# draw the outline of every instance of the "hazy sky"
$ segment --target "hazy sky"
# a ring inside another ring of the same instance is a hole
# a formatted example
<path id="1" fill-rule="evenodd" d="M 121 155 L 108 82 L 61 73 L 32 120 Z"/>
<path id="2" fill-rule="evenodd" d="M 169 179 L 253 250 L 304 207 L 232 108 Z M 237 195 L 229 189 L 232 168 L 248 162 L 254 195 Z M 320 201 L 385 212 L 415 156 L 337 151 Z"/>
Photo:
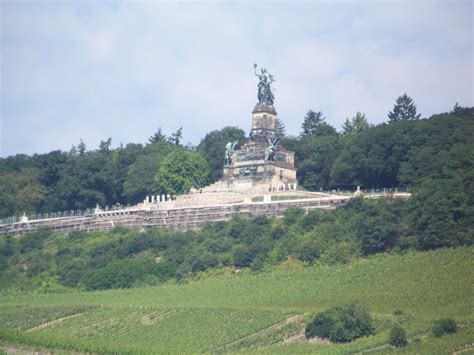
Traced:
<path id="1" fill-rule="evenodd" d="M 55 149 L 68 150 L 82 138 L 90 149 L 96 149 L 100 141 L 112 136 L 112 145 L 145 142 L 160 125 L 167 135 L 184 126 L 184 141 L 197 144 L 209 131 L 231 125 L 250 131 L 251 112 L 256 102 L 257 79 L 253 73 L 254 61 L 275 75 L 275 106 L 289 133 L 298 134 L 305 113 L 310 109 L 323 112 L 328 122 L 339 129 L 344 120 L 361 110 L 372 124 L 387 121 L 387 113 L 392 109 L 396 97 L 406 92 L 413 98 L 422 117 L 450 110 L 457 101 L 463 106 L 474 106 L 473 83 L 473 1 L 431 2 L 427 1 L 329 2 L 181 2 L 82 2 L 0 1 L 1 23 L 0 61 L 1 155 L 44 153 Z"/>

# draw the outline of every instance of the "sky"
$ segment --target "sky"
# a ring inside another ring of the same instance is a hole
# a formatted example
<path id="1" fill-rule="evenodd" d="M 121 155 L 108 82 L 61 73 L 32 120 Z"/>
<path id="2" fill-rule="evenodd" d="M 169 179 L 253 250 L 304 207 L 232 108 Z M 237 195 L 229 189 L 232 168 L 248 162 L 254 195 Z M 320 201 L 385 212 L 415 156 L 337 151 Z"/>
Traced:
<path id="1" fill-rule="evenodd" d="M 43 153 L 58 149 L 68 151 L 82 139 L 89 149 L 97 149 L 100 141 L 112 137 L 112 147 L 130 143 L 145 143 L 160 126 L 167 136 L 183 126 L 184 142 L 196 145 L 209 131 L 235 125 L 249 133 L 251 126 L 251 112 L 257 101 L 257 78 L 254 74 L 254 62 L 275 76 L 275 107 L 289 134 L 298 135 L 306 112 L 310 109 L 323 112 L 327 122 L 340 130 L 345 119 L 360 110 L 372 124 L 386 122 L 397 97 L 406 92 L 414 101 L 422 117 L 451 110 L 457 101 L 462 106 L 474 106 L 473 82 L 474 44 L 474 1 L 387 1 L 355 2 L 351 1 L 261 2 L 244 1 L 216 2 L 37 1 L 0 1 L 0 156 Z"/>

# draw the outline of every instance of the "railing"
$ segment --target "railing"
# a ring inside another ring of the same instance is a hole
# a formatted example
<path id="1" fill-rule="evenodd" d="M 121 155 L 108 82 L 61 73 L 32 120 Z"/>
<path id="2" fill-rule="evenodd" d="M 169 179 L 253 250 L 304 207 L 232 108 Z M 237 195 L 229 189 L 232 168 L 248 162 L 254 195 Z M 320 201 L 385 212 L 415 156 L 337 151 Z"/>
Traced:
<path id="1" fill-rule="evenodd" d="M 62 211 L 39 214 L 25 215 L 21 217 L 13 216 L 1 219 L 0 220 L 0 225 L 8 225 L 18 223 L 24 221 L 26 222 L 62 218 L 76 218 L 94 214 L 95 208 L 88 208 L 84 210 L 78 210 Z M 368 196 L 387 195 L 387 196 L 398 193 L 409 193 L 409 187 L 393 187 L 391 188 L 382 188 L 362 189 L 358 191 L 364 195 Z M 321 190 L 316 192 L 319 192 L 329 194 L 345 196 L 354 196 L 354 193 L 358 190 L 344 190 L 337 189 L 333 190 Z M 99 209 L 106 212 L 111 211 L 122 210 L 125 208 L 131 208 L 130 204 L 126 206 L 117 204 L 118 205 L 99 207 Z M 147 203 L 154 203 L 159 201 L 151 201 Z M 304 191 L 306 190 L 302 189 L 300 190 Z"/>
<path id="2" fill-rule="evenodd" d="M 95 208 L 88 208 L 84 210 L 80 210 L 60 211 L 56 212 L 42 213 L 28 215 L 24 214 L 22 217 L 14 216 L 0 219 L 0 225 L 7 225 L 17 223 L 24 221 L 35 221 L 52 219 L 63 218 L 73 218 L 82 217 L 94 214 Z M 99 206 L 99 209 L 103 211 L 111 211 L 120 210 L 126 208 L 122 205 L 114 205 L 112 206 L 104 206 L 103 208 Z M 131 207 L 128 204 L 126 207 Z"/>

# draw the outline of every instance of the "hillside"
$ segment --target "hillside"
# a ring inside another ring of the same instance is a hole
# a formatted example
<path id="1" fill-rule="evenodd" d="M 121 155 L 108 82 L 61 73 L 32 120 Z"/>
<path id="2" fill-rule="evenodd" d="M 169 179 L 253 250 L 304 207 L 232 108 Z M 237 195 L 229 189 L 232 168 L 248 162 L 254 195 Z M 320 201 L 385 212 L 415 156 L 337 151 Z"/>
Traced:
<path id="1" fill-rule="evenodd" d="M 248 271 L 238 274 L 225 274 L 180 285 L 168 284 L 156 287 L 90 292 L 72 292 L 61 294 L 1 293 L 0 298 L 1 338 L 3 343 L 10 342 L 83 351 L 105 352 L 156 353 L 171 353 L 233 351 L 241 350 L 274 353 L 289 353 L 308 352 L 327 353 L 361 351 L 384 345 L 388 338 L 388 329 L 397 321 L 403 325 L 412 341 L 403 351 L 429 353 L 451 353 L 474 340 L 474 299 L 473 274 L 474 247 L 455 249 L 441 249 L 429 252 L 410 252 L 404 255 L 379 255 L 356 261 L 350 265 L 301 267 L 297 264 L 277 267 L 257 275 Z M 376 335 L 346 344 L 312 344 L 297 337 L 310 315 L 333 306 L 350 303 L 355 301 L 368 309 L 376 324 Z M 454 317 L 460 326 L 458 333 L 434 339 L 429 333 L 434 320 L 442 317 Z M 379 351 L 396 351 L 389 347 Z"/>

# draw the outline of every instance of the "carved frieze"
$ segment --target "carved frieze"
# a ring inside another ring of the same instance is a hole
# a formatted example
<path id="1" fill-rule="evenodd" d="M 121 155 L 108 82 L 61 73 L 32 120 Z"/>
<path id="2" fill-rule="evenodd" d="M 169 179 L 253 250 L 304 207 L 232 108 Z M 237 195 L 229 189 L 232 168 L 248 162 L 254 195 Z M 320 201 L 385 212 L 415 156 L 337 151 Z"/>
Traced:
<path id="1" fill-rule="evenodd" d="M 246 176 L 253 176 L 255 175 L 257 171 L 257 167 L 253 166 L 249 166 L 247 167 L 243 167 L 239 169 L 239 176 L 243 177 Z"/>

